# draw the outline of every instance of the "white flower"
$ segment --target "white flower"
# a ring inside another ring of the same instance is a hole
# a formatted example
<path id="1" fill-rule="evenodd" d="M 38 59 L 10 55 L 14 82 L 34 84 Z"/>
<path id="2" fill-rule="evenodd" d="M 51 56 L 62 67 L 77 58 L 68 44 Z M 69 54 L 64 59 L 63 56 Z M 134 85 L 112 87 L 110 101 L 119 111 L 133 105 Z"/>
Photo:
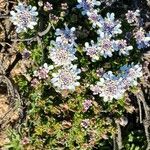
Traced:
<path id="1" fill-rule="evenodd" d="M 96 84 L 97 85 L 91 85 L 91 88 L 90 88 L 93 92 L 94 96 L 95 95 L 99 94 L 100 97 L 103 97 L 103 99 L 105 102 L 108 101 L 112 101 L 114 99 L 121 99 L 124 95 L 124 94 L 130 87 L 138 85 L 137 84 L 137 79 L 141 77 L 142 75 L 142 66 L 138 64 L 136 65 L 130 64 L 132 65 L 125 65 L 120 68 L 121 73 L 117 75 L 119 76 L 115 76 L 111 71 L 109 71 L 103 75 L 100 79 Z"/>
<path id="2" fill-rule="evenodd" d="M 100 86 L 96 84 L 97 85 L 90 85 L 90 89 L 93 91 L 93 95 L 97 95 L 97 94 L 101 93 L 101 87 Z"/>
<path id="3" fill-rule="evenodd" d="M 86 15 L 87 13 L 88 12 L 94 9 L 94 6 L 100 6 L 101 2 L 100 2 L 96 0 L 77 0 L 79 4 L 78 3 L 77 8 L 80 8 L 78 9 L 82 8 L 82 15 Z"/>
<path id="4" fill-rule="evenodd" d="M 49 58 L 54 62 L 56 66 L 63 66 L 71 64 L 71 62 L 77 59 L 77 57 L 75 57 L 75 55 L 76 49 L 72 46 L 68 45 L 64 45 L 63 43 L 54 42 L 50 43 L 54 46 L 50 48 Z"/>
<path id="5" fill-rule="evenodd" d="M 106 58 L 108 57 L 112 57 L 113 54 L 112 54 L 114 51 L 114 46 L 113 48 L 114 44 L 113 46 L 114 41 L 110 39 L 110 37 L 103 34 L 101 34 L 101 35 L 98 39 L 97 37 L 97 42 L 95 45 L 93 40 L 92 42 L 91 40 L 91 47 L 87 41 L 85 44 L 84 52 L 85 51 L 87 52 L 85 53 L 91 57 L 93 62 L 96 62 L 94 61 L 99 60 L 100 56 L 102 56 Z"/>
<path id="6" fill-rule="evenodd" d="M 141 77 L 142 75 L 142 66 L 138 64 L 134 65 L 133 63 L 130 65 L 125 65 L 120 68 L 121 73 L 119 74 L 121 75 L 117 75 L 121 78 L 120 86 L 125 89 L 127 90 L 130 88 L 128 87 L 136 86 L 137 84 L 137 79 Z"/>
<path id="7" fill-rule="evenodd" d="M 140 14 L 140 12 L 141 11 L 137 10 L 134 12 L 130 10 L 128 10 L 128 12 L 126 14 L 126 18 L 128 23 L 138 23 Z"/>
<path id="8" fill-rule="evenodd" d="M 128 79 L 132 79 L 133 80 L 138 78 L 142 76 L 142 66 L 138 64 L 136 65 L 132 64 L 128 66 L 127 65 L 125 72 L 125 74 Z"/>
<path id="9" fill-rule="evenodd" d="M 10 11 L 11 16 L 10 19 L 17 28 L 16 29 L 17 34 L 18 33 L 26 31 L 25 32 L 27 31 L 27 28 L 33 29 L 36 24 L 37 26 L 37 17 L 36 17 L 38 14 L 37 9 L 34 5 L 33 8 L 30 4 L 29 6 L 23 5 L 23 3 L 19 3 L 18 6 L 15 6 L 16 13 L 15 11 Z"/>
<path id="10" fill-rule="evenodd" d="M 80 84 L 77 80 L 81 79 L 79 78 L 81 77 L 77 75 L 82 71 L 76 67 L 78 66 L 76 65 L 68 65 L 70 66 L 61 67 L 63 68 L 59 69 L 57 73 L 54 73 L 52 74 L 53 78 L 52 77 L 51 81 L 54 87 L 56 87 L 56 90 L 60 91 L 63 90 L 69 90 L 74 91 L 76 86 L 79 86 Z"/>
<path id="11" fill-rule="evenodd" d="M 104 56 L 106 59 L 108 55 L 108 57 L 112 57 L 113 54 L 111 53 L 114 52 L 113 43 L 113 41 L 109 38 L 111 37 L 106 36 L 102 35 L 104 36 L 99 37 L 97 40 L 99 54 L 100 56 Z"/>
<path id="12" fill-rule="evenodd" d="M 102 78 L 99 78 L 101 79 L 97 82 L 96 86 L 100 87 L 99 88 L 99 89 L 98 93 L 100 97 L 103 97 L 103 99 L 105 102 L 108 101 L 112 101 L 114 99 L 118 99 L 122 98 L 123 94 L 124 91 L 117 85 L 119 85 L 119 81 L 117 77 L 115 75 L 114 76 L 110 70 L 109 72 L 105 73 Z M 90 89 L 93 90 L 93 88 Z"/>
<path id="13" fill-rule="evenodd" d="M 62 29 L 56 29 L 55 35 L 57 36 L 56 41 L 61 43 L 75 45 L 75 39 L 76 41 L 75 33 L 74 33 L 76 29 L 75 27 L 71 27 L 70 30 L 67 25 L 65 25 L 65 29 L 64 30 Z"/>
<path id="14" fill-rule="evenodd" d="M 99 25 L 99 30 L 96 32 L 99 34 L 101 34 L 101 32 L 105 32 L 103 33 L 110 36 L 116 36 L 114 35 L 120 34 L 122 33 L 121 26 L 120 22 L 117 20 L 116 22 L 115 18 L 115 14 L 113 13 L 107 13 L 107 17 L 103 18 L 105 19 L 101 18 L 99 22 L 100 22 Z"/>
<path id="15" fill-rule="evenodd" d="M 91 41 L 91 47 L 87 41 L 85 44 L 84 52 L 85 50 L 86 52 L 86 54 L 91 57 L 93 62 L 100 59 L 99 58 L 98 45 L 93 43 L 95 42 L 93 41 Z"/>
<path id="16" fill-rule="evenodd" d="M 142 27 L 136 32 L 135 32 L 134 36 L 136 40 L 136 44 L 137 43 L 139 49 L 145 48 L 150 46 L 150 36 L 148 33 L 146 36 L 145 31 Z"/>
<path id="17" fill-rule="evenodd" d="M 114 41 L 114 49 L 117 51 L 119 51 L 119 55 L 122 55 L 120 54 L 125 55 L 129 55 L 129 51 L 133 49 L 133 46 L 127 46 L 127 44 L 126 40 L 118 40 Z"/>
<path id="18" fill-rule="evenodd" d="M 96 10 L 89 11 L 87 12 L 87 16 L 90 18 L 87 18 L 91 21 L 93 29 L 94 28 L 97 26 L 100 26 L 100 19 L 102 18 L 101 15 L 98 14 L 98 10 L 94 9 Z"/>

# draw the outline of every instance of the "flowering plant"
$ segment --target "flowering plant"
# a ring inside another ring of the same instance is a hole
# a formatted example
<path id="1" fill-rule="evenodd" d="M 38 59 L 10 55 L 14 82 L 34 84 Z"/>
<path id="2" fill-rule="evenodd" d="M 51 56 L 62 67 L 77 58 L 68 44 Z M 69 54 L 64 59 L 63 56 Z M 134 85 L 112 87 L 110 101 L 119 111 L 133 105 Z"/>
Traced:
<path id="1" fill-rule="evenodd" d="M 146 58 L 144 53 L 150 45 L 150 34 L 146 29 L 141 7 L 132 9 L 128 2 L 111 0 L 77 0 L 62 2 L 57 0 L 47 1 L 36 1 L 30 0 L 26 3 L 18 2 L 19 3 L 10 5 L 10 20 L 13 24 L 14 30 L 6 39 L 4 48 L 10 45 L 9 40 L 14 46 L 10 50 L 17 50 L 17 55 L 13 63 L 2 75 L 7 75 L 6 79 L 12 77 L 12 81 L 18 86 L 11 94 L 16 95 L 22 100 L 19 106 L 20 114 L 20 124 L 10 133 L 10 142 L 7 146 L 14 149 L 37 149 L 41 150 L 56 149 L 68 149 L 72 150 L 76 149 L 83 150 L 102 149 L 128 149 L 143 149 L 148 145 L 149 137 L 143 134 L 137 135 L 140 133 L 148 132 L 147 125 L 144 130 L 141 126 L 143 120 L 150 121 L 147 109 L 148 105 L 142 94 L 143 83 L 146 81 L 143 64 Z M 18 65 L 21 72 L 13 74 L 11 69 L 17 61 L 21 64 Z M 140 127 L 136 126 L 139 119 Z M 136 137 L 141 140 L 136 143 Z M 145 113 L 144 118 L 140 117 Z M 7 39 L 10 37 L 14 39 Z"/>
<path id="2" fill-rule="evenodd" d="M 10 11 L 11 17 L 10 19 L 17 28 L 16 27 L 16 32 L 18 33 L 24 31 L 28 32 L 27 31 L 27 28 L 33 29 L 36 24 L 37 26 L 37 18 L 38 12 L 36 10 L 38 9 L 34 6 L 33 8 L 31 5 L 27 6 L 22 3 L 18 3 L 18 6 L 15 6 L 16 13 L 15 11 Z"/>

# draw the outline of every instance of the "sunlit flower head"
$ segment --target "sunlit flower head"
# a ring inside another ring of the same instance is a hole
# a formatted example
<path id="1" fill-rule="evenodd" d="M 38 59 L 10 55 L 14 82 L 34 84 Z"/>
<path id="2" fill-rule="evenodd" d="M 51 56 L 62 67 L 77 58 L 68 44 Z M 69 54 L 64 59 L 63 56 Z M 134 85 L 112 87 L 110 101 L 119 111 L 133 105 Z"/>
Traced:
<path id="1" fill-rule="evenodd" d="M 100 6 L 101 2 L 96 0 L 78 0 L 76 1 L 80 4 L 77 5 L 77 8 L 81 9 L 80 8 L 82 9 L 82 15 L 86 15 L 87 13 L 88 12 L 94 9 L 94 6 Z"/>
<path id="2" fill-rule="evenodd" d="M 134 35 L 137 45 L 139 49 L 145 48 L 150 46 L 150 36 L 148 33 L 146 36 L 145 30 L 141 27 L 139 30 L 134 33 Z"/>
<path id="3" fill-rule="evenodd" d="M 27 6 L 22 3 L 19 3 L 18 6 L 15 6 L 15 11 L 10 11 L 11 16 L 10 19 L 12 22 L 16 27 L 16 32 L 18 33 L 26 31 L 25 32 L 27 31 L 27 28 L 33 29 L 36 24 L 37 26 L 37 18 L 38 12 L 36 10 L 38 9 L 34 6 L 32 7 L 31 5 Z"/>
<path id="4" fill-rule="evenodd" d="M 141 65 L 137 64 L 137 65 L 132 64 L 130 65 L 125 65 L 120 68 L 120 72 L 117 76 L 115 75 L 110 71 L 107 72 L 102 75 L 99 80 L 96 84 L 97 85 L 91 85 L 91 88 L 89 88 L 93 91 L 93 95 L 98 95 L 103 98 L 103 101 L 112 101 L 114 99 L 121 99 L 124 95 L 124 94 L 130 87 L 137 86 L 137 79 L 141 77 L 142 75 L 142 69 Z"/>
<path id="5" fill-rule="evenodd" d="M 116 40 L 115 42 L 114 40 L 114 45 L 113 45 L 115 50 L 118 51 L 119 51 L 119 55 L 129 55 L 129 51 L 133 49 L 133 46 L 129 46 L 127 45 L 127 41 L 125 40 Z"/>
<path id="6" fill-rule="evenodd" d="M 54 87 L 56 87 L 56 90 L 60 91 L 63 90 L 67 90 L 74 91 L 76 86 L 78 86 L 81 84 L 77 81 L 80 79 L 80 76 L 77 75 L 82 71 L 76 67 L 78 66 L 76 65 L 68 65 L 70 66 L 61 67 L 63 68 L 59 69 L 57 73 L 54 73 L 52 74 L 53 78 L 52 77 L 51 81 Z"/>
<path id="7" fill-rule="evenodd" d="M 126 81 L 127 79 L 126 84 L 127 82 L 130 83 L 128 86 L 136 86 L 137 84 L 137 78 L 140 78 L 141 77 L 143 73 L 142 72 L 142 66 L 138 64 L 134 65 L 133 63 L 130 65 L 125 65 L 120 68 L 120 69 L 122 72 L 122 76 Z"/>
<path id="8" fill-rule="evenodd" d="M 121 28 L 120 30 L 121 26 L 121 23 L 117 20 L 115 20 L 115 14 L 113 13 L 107 13 L 107 17 L 103 18 L 105 19 L 101 18 L 99 26 L 99 30 L 96 32 L 99 34 L 101 34 L 103 31 L 105 35 L 106 34 L 110 36 L 114 36 L 118 34 L 121 34 L 122 32 Z"/>
<path id="9" fill-rule="evenodd" d="M 91 45 L 87 42 L 86 41 L 84 51 L 86 51 L 86 54 L 91 57 L 92 61 L 95 62 L 95 61 L 100 59 L 100 57 L 106 57 L 104 58 L 111 57 L 112 57 L 114 50 L 115 52 L 114 45 L 114 40 L 110 40 L 112 39 L 108 36 L 103 35 L 105 34 L 100 34 L 102 35 L 98 38 L 97 39 L 97 43 L 94 43 L 94 41 L 91 41 Z"/>
<path id="10" fill-rule="evenodd" d="M 50 43 L 54 46 L 52 47 L 50 47 L 49 58 L 53 61 L 56 66 L 62 66 L 71 64 L 71 62 L 77 59 L 75 56 L 76 49 L 72 46 L 63 44 L 63 43 L 54 42 Z"/>
<path id="11" fill-rule="evenodd" d="M 104 74 L 102 78 L 100 78 L 100 79 L 95 86 L 98 87 L 99 87 L 99 89 L 98 93 L 100 97 L 103 97 L 103 99 L 105 102 L 108 101 L 112 101 L 114 99 L 119 99 L 123 96 L 122 95 L 123 92 L 121 88 L 120 90 L 118 86 L 119 82 L 119 81 L 116 76 L 113 75 L 111 71 L 108 71 L 110 72 Z M 94 92 L 92 87 L 91 89 L 94 93 L 95 91 Z"/>
<path id="12" fill-rule="evenodd" d="M 111 37 L 106 36 L 102 36 L 98 38 L 97 41 L 98 47 L 99 55 L 105 57 L 105 58 L 110 57 L 112 57 L 113 54 L 112 53 L 114 52 L 113 43 L 114 41 L 109 38 Z"/>
<path id="13" fill-rule="evenodd" d="M 86 54 L 91 57 L 91 58 L 93 62 L 100 59 L 99 58 L 98 45 L 93 43 L 95 42 L 93 41 L 91 41 L 91 45 L 87 42 L 86 41 L 84 51 L 86 51 Z"/>
<path id="14" fill-rule="evenodd" d="M 57 36 L 56 41 L 61 43 L 70 44 L 74 45 L 75 43 L 76 38 L 75 33 L 76 28 L 75 27 L 71 27 L 70 30 L 67 25 L 65 25 L 65 29 L 56 29 L 55 35 Z"/>
<path id="15" fill-rule="evenodd" d="M 129 10 L 128 11 L 126 14 L 126 18 L 128 23 L 138 23 L 140 14 L 140 11 L 138 10 L 134 11 L 136 12 Z"/>
<path id="16" fill-rule="evenodd" d="M 95 28 L 96 26 L 100 26 L 100 19 L 102 18 L 101 15 L 98 14 L 98 10 L 97 9 L 87 12 L 88 19 L 89 19 L 92 24 L 92 27 Z"/>

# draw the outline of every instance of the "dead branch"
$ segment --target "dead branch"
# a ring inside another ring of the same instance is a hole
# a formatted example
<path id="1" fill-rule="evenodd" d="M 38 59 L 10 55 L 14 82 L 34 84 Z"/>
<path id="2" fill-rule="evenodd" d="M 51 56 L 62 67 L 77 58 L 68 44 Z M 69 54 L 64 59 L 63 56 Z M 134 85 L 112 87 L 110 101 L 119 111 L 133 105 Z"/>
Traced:
<path id="1" fill-rule="evenodd" d="M 12 64 L 6 69 L 5 74 L 7 77 L 11 74 L 10 73 L 12 70 L 16 65 L 22 58 L 22 55 L 19 53 L 17 53 L 16 57 Z"/>
<path id="2" fill-rule="evenodd" d="M 114 133 L 113 138 L 113 150 L 117 150 L 116 139 L 116 135 Z"/>
<path id="3" fill-rule="evenodd" d="M 141 102 L 138 97 L 137 100 L 139 108 L 139 113 L 140 123 L 142 123 L 142 113 Z"/>
<path id="4" fill-rule="evenodd" d="M 149 132 L 150 120 L 146 120 L 146 118 L 143 123 L 145 131 L 145 133 L 147 141 L 147 146 L 146 150 L 150 150 L 150 137 Z"/>
<path id="5" fill-rule="evenodd" d="M 117 140 L 118 150 L 121 150 L 123 147 L 122 141 L 121 128 L 119 123 L 117 123 L 117 129 L 118 133 Z"/>

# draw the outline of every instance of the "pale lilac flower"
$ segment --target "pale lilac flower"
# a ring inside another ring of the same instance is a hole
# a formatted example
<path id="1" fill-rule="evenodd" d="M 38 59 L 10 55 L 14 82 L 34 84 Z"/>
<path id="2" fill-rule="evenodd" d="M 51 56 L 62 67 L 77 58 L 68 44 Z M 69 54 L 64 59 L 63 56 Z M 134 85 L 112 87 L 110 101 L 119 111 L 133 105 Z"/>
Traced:
<path id="1" fill-rule="evenodd" d="M 119 99 L 123 97 L 125 92 L 131 87 L 137 85 L 137 79 L 141 77 L 142 75 L 142 66 L 138 64 L 136 65 L 130 64 L 132 65 L 125 65 L 120 68 L 120 74 L 117 75 L 119 76 L 115 76 L 111 71 L 106 72 L 108 73 L 103 74 L 99 81 L 95 84 L 97 85 L 91 85 L 91 88 L 90 88 L 93 92 L 94 95 L 99 94 L 100 97 L 103 97 L 103 99 L 105 102 L 108 101 L 112 101 L 114 99 Z"/>
<path id="2" fill-rule="evenodd" d="M 100 93 L 101 91 L 101 87 L 100 86 L 96 84 L 97 85 L 90 85 L 90 88 L 92 92 L 93 90 L 93 95 L 96 95 Z"/>
<path id="3" fill-rule="evenodd" d="M 80 8 L 82 9 L 82 15 L 86 15 L 87 13 L 88 12 L 94 9 L 95 6 L 100 6 L 101 4 L 102 3 L 96 0 L 77 0 L 79 4 L 78 3 L 77 8 L 81 9 Z"/>
<path id="4" fill-rule="evenodd" d="M 108 101 L 112 101 L 114 99 L 118 99 L 122 98 L 123 92 L 125 92 L 121 90 L 123 89 L 119 88 L 118 84 L 119 86 L 119 80 L 114 80 L 113 78 L 107 79 L 103 77 L 97 82 L 96 86 L 98 86 L 100 90 L 99 91 L 98 93 L 100 97 L 103 97 L 103 99 L 105 102 Z M 92 88 L 91 89 L 92 91 Z"/>
<path id="5" fill-rule="evenodd" d="M 85 43 L 85 46 L 84 51 L 86 51 L 86 54 L 91 57 L 92 61 L 95 62 L 97 60 L 99 60 L 99 56 L 98 45 L 93 43 L 95 42 L 93 41 L 92 39 L 91 44 L 90 46 L 88 42 Z"/>
<path id="6" fill-rule="evenodd" d="M 70 30 L 67 25 L 65 25 L 65 29 L 56 29 L 55 35 L 57 36 L 56 41 L 57 42 L 68 44 L 75 45 L 76 35 L 75 37 L 75 32 L 76 28 L 75 27 L 71 27 Z"/>
<path id="7" fill-rule="evenodd" d="M 137 78 L 140 78 L 142 75 L 142 66 L 138 64 L 136 65 L 133 64 L 129 65 L 128 66 L 126 65 L 122 66 L 120 69 L 123 73 L 122 72 L 122 77 L 126 79 L 129 83 L 128 87 L 129 86 L 136 86 L 137 84 Z"/>
<path id="8" fill-rule="evenodd" d="M 115 14 L 113 13 L 107 13 L 107 17 L 103 18 L 105 19 L 102 18 L 100 19 L 99 24 L 99 30 L 97 32 L 98 34 L 102 34 L 103 31 L 104 33 L 105 34 L 111 36 L 116 36 L 114 35 L 121 34 L 122 32 L 121 28 L 120 30 L 121 26 L 121 23 L 117 20 L 115 20 Z"/>
<path id="9" fill-rule="evenodd" d="M 119 55 L 122 55 L 120 54 L 125 55 L 129 55 L 129 51 L 133 49 L 133 46 L 129 46 L 127 45 L 127 41 L 125 40 L 117 40 L 115 41 L 114 42 L 114 49 L 117 51 L 119 51 Z"/>
<path id="10" fill-rule="evenodd" d="M 110 36 L 106 35 L 105 36 L 102 32 L 99 38 L 97 38 L 97 42 L 95 45 L 94 41 L 91 41 L 91 45 L 90 46 L 88 42 L 85 43 L 85 46 L 84 51 L 86 51 L 86 54 L 91 57 L 91 58 L 94 63 L 97 59 L 98 61 L 101 56 L 106 58 L 108 57 L 112 57 L 114 50 L 115 52 L 114 45 L 114 40 L 111 40 Z"/>
<path id="11" fill-rule="evenodd" d="M 36 87 L 39 82 L 40 81 L 36 78 L 33 78 L 31 81 L 31 85 L 32 87 Z"/>
<path id="12" fill-rule="evenodd" d="M 140 12 L 139 10 L 134 11 L 136 12 L 129 10 L 128 11 L 126 14 L 126 16 L 127 22 L 131 24 L 132 23 L 138 23 L 139 22 Z"/>
<path id="13" fill-rule="evenodd" d="M 55 88 L 59 91 L 64 90 L 69 90 L 74 91 L 76 86 L 79 86 L 80 84 L 77 80 L 81 79 L 79 78 L 81 77 L 77 75 L 82 71 L 76 67 L 78 66 L 76 65 L 68 65 L 70 66 L 61 67 L 63 68 L 59 69 L 57 73 L 54 73 L 52 74 L 53 78 L 52 77 L 51 81 L 54 87 L 57 87 Z"/>
<path id="14" fill-rule="evenodd" d="M 90 123 L 90 120 L 89 119 L 85 119 L 81 122 L 81 126 L 86 129 L 87 129 Z"/>
<path id="15" fill-rule="evenodd" d="M 50 47 L 49 58 L 54 62 L 56 66 L 63 66 L 71 64 L 71 62 L 77 59 L 77 57 L 75 57 L 75 55 L 76 49 L 72 46 L 67 44 L 55 42 L 51 42 L 51 45 L 54 47 Z"/>
<path id="16" fill-rule="evenodd" d="M 137 44 L 139 49 L 145 48 L 150 46 L 150 38 L 149 34 L 147 35 L 146 36 L 145 30 L 141 27 L 138 31 L 134 33 L 134 38 L 135 36 L 136 42 Z"/>
<path id="17" fill-rule="evenodd" d="M 48 64 L 47 63 L 43 63 L 45 64 L 36 71 L 34 71 L 34 77 L 38 77 L 40 79 L 44 79 L 48 78 L 48 75 L 49 71 L 53 69 L 54 68 L 53 65 L 48 66 Z"/>
<path id="18" fill-rule="evenodd" d="M 98 10 L 94 9 L 96 10 L 94 10 L 87 12 L 88 19 L 91 21 L 93 29 L 94 28 L 97 26 L 100 26 L 100 19 L 102 18 L 101 15 L 98 14 Z"/>
<path id="19" fill-rule="evenodd" d="M 84 112 L 86 112 L 90 107 L 91 105 L 92 107 L 92 101 L 90 100 L 86 100 L 83 102 Z"/>
<path id="20" fill-rule="evenodd" d="M 113 54 L 112 54 L 114 51 L 113 42 L 115 42 L 111 40 L 109 36 L 104 36 L 103 34 L 103 37 L 101 33 L 101 38 L 100 36 L 97 40 L 98 47 L 99 55 L 104 57 L 107 58 L 107 56 L 110 57 L 112 57 Z"/>
<path id="21" fill-rule="evenodd" d="M 141 77 L 142 75 L 142 66 L 138 64 L 136 65 L 133 64 L 133 63 L 130 65 L 125 65 L 120 68 L 121 74 L 119 75 L 118 76 L 122 79 L 120 85 L 120 86 L 126 90 L 127 90 L 130 88 L 128 87 L 137 86 L 137 79 Z"/>
<path id="22" fill-rule="evenodd" d="M 123 97 L 123 95 L 124 91 L 118 86 L 119 84 L 119 78 L 118 80 L 110 79 L 112 78 L 108 79 L 104 78 L 100 78 L 100 80 L 98 83 L 97 81 L 97 85 L 101 87 L 101 92 L 99 94 L 100 97 L 103 97 L 103 99 L 105 102 L 108 101 L 112 101 L 114 99 L 119 99 Z"/>
<path id="23" fill-rule="evenodd" d="M 34 5 L 33 8 L 30 4 L 29 6 L 23 5 L 24 4 L 19 2 L 18 6 L 15 6 L 16 13 L 15 11 L 10 11 L 11 16 L 10 19 L 15 26 L 17 27 L 16 30 L 17 33 L 24 32 L 24 31 L 27 32 L 27 28 L 33 29 L 36 24 L 37 26 L 37 17 L 36 17 L 38 14 L 37 9 Z"/>

